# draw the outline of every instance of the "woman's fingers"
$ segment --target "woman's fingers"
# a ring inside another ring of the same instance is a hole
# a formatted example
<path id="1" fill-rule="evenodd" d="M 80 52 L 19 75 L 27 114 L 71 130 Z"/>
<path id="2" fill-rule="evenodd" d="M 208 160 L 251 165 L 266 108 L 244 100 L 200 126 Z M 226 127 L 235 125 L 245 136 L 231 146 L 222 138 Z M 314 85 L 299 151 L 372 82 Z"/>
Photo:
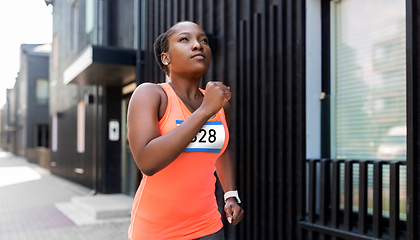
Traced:
<path id="1" fill-rule="evenodd" d="M 218 112 L 224 105 L 227 101 L 229 101 L 232 95 L 230 91 L 230 87 L 229 87 L 225 85 L 221 82 L 208 82 L 206 86 L 206 93 L 204 97 L 203 104 L 204 108 L 209 110 L 212 114 L 212 115 Z"/>
<path id="2" fill-rule="evenodd" d="M 225 100 L 228 101 L 230 100 L 232 93 L 231 95 L 230 87 L 225 85 L 221 82 L 212 82 L 221 89 L 222 89 L 225 97 Z"/>
<path id="3" fill-rule="evenodd" d="M 232 221 L 231 223 L 235 225 L 239 223 L 242 219 L 244 214 L 243 214 L 244 212 L 242 208 L 239 205 L 235 205 L 237 206 L 233 207 L 233 214 Z"/>
<path id="4" fill-rule="evenodd" d="M 227 202 L 225 206 L 226 217 L 229 223 L 230 223 L 234 225 L 238 224 L 242 219 L 244 215 L 244 212 L 242 208 L 235 202 Z"/>

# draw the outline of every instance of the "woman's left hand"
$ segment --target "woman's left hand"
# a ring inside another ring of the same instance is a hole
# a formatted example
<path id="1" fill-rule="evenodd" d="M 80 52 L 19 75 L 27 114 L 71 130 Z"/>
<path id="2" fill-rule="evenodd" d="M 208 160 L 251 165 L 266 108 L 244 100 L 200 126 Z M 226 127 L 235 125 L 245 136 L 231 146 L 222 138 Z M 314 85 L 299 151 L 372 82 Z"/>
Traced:
<path id="1" fill-rule="evenodd" d="M 239 205 L 236 199 L 234 198 L 229 198 L 226 200 L 225 207 L 226 217 L 229 223 L 233 224 L 234 225 L 238 224 L 242 219 L 244 215 L 244 211 Z"/>

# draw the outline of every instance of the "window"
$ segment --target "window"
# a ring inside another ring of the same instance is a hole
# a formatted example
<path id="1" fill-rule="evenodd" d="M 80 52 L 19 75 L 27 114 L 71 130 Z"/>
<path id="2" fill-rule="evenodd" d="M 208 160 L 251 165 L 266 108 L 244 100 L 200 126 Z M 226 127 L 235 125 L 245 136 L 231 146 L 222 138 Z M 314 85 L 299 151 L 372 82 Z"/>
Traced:
<path id="1" fill-rule="evenodd" d="M 57 152 L 58 146 L 58 114 L 54 114 L 52 118 L 52 150 L 53 152 Z"/>
<path id="2" fill-rule="evenodd" d="M 48 104 L 49 96 L 49 80 L 45 78 L 38 78 L 36 81 L 36 100 L 37 104 L 41 105 L 45 105 Z"/>
<path id="3" fill-rule="evenodd" d="M 85 103 L 84 101 L 80 101 L 77 105 L 77 151 L 78 153 L 82 153 L 85 152 Z"/>
<path id="4" fill-rule="evenodd" d="M 90 33 L 93 29 L 94 25 L 94 0 L 86 0 L 85 18 L 85 32 L 86 34 Z"/>
<path id="5" fill-rule="evenodd" d="M 72 15 L 71 32 L 72 36 L 71 37 L 71 45 L 73 49 L 76 49 L 78 46 L 79 28 L 79 10 L 78 3 L 79 2 L 75 1 L 72 8 Z"/>
<path id="6" fill-rule="evenodd" d="M 361 0 L 331 1 L 331 149 L 331 157 L 337 159 L 380 160 L 406 160 L 406 87 L 405 0 L 386 1 L 380 0 L 365 1 Z M 386 189 L 389 182 L 389 169 L 384 169 L 384 216 L 388 215 L 389 198 L 386 197 Z M 405 181 L 406 177 L 405 166 L 400 170 L 401 186 L 402 191 L 406 190 Z M 401 198 L 401 218 L 405 219 L 405 201 Z M 353 190 L 358 191 L 358 182 L 355 178 Z M 354 166 L 354 173 L 358 176 L 358 166 Z M 371 178 L 369 185 L 374 185 Z M 369 202 L 369 209 L 373 203 Z"/>

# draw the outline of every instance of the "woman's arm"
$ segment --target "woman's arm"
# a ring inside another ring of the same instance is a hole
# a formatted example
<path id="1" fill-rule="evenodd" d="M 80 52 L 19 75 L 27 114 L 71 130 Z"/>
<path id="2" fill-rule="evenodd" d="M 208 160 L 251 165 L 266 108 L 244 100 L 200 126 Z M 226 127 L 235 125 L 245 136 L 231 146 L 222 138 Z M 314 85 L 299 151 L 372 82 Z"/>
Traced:
<path id="1" fill-rule="evenodd" d="M 129 105 L 127 118 L 128 138 L 133 155 L 137 165 L 144 174 L 151 176 L 166 167 L 179 156 L 210 117 L 217 112 L 230 97 L 230 91 L 226 92 L 226 90 L 221 83 L 209 83 L 206 88 L 206 95 L 200 107 L 180 125 L 165 135 L 160 135 L 158 120 L 158 114 L 161 98 L 162 90 L 158 85 L 147 83 L 139 86 L 134 92 Z"/>
<path id="2" fill-rule="evenodd" d="M 229 144 L 224 153 L 220 156 L 216 162 L 216 169 L 219 180 L 225 193 L 228 191 L 236 191 L 235 177 L 234 164 L 231 151 Z M 244 212 L 242 208 L 238 204 L 236 198 L 231 197 L 226 200 L 225 208 L 226 216 L 229 222 L 235 225 L 239 223 L 243 217 Z M 230 105 L 227 101 L 224 106 L 227 124 L 229 129 L 231 124 L 231 112 Z"/>

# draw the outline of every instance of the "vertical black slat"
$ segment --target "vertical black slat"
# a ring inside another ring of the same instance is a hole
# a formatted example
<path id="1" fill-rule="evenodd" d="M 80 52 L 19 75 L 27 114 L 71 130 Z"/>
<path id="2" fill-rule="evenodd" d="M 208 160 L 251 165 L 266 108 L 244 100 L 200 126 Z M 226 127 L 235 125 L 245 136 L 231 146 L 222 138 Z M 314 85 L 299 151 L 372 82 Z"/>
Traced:
<path id="1" fill-rule="evenodd" d="M 176 23 L 180 21 L 179 6 L 179 0 L 173 0 L 173 23 Z"/>
<path id="2" fill-rule="evenodd" d="M 137 25 L 136 29 L 137 31 L 137 41 L 136 60 L 136 86 L 140 85 L 142 81 L 144 81 L 143 75 L 143 71 L 141 51 L 142 47 L 140 46 L 143 44 L 141 40 L 142 40 L 143 29 L 142 28 L 142 21 L 141 23 L 142 17 L 142 2 L 138 0 L 137 11 L 137 19 L 136 17 Z"/>
<path id="3" fill-rule="evenodd" d="M 245 40 L 243 32 L 245 29 L 243 21 L 239 21 L 238 14 L 238 0 L 233 0 L 233 21 L 230 27 L 234 32 L 234 42 L 238 42 L 238 45 L 235 45 L 235 71 L 240 74 L 236 74 L 236 93 L 237 99 L 235 107 L 236 107 L 238 113 L 236 117 L 234 117 L 235 122 L 235 126 L 236 142 L 236 149 L 243 149 L 243 136 L 242 126 L 244 125 L 243 104 L 244 93 L 243 88 L 243 76 L 244 72 L 243 63 L 243 54 L 245 45 L 244 40 Z M 235 164 L 237 169 L 241 172 L 240 176 L 236 176 L 237 183 L 239 183 L 239 189 L 242 193 L 246 190 L 244 178 L 243 156 L 244 150 L 236 151 L 238 153 L 239 159 L 237 157 Z M 236 228 L 236 239 L 244 239 L 243 228 L 244 224 L 243 222 L 240 228 Z"/>
<path id="4" fill-rule="evenodd" d="M 154 27 L 154 39 L 155 39 L 163 32 L 161 32 L 159 27 L 160 21 L 159 22 L 160 17 L 159 10 L 159 5 L 160 1 L 153 1 L 154 3 L 154 23 L 153 21 Z M 158 82 L 159 76 L 159 66 L 158 64 L 154 64 L 153 71 L 153 82 Z"/>
<path id="5" fill-rule="evenodd" d="M 170 28 L 170 27 L 172 24 L 173 13 L 172 4 L 172 0 L 166 0 L 168 1 L 164 1 L 166 2 L 166 7 L 165 5 L 166 11 L 166 29 Z"/>
<path id="6" fill-rule="evenodd" d="M 346 160 L 345 163 L 345 181 L 344 202 L 344 230 L 349 231 L 353 230 L 352 229 L 353 219 L 352 220 L 353 196 L 353 166 L 354 160 Z"/>
<path id="7" fill-rule="evenodd" d="M 145 62 L 145 69 L 147 73 L 147 80 L 148 82 L 152 82 L 154 78 L 154 72 L 153 70 L 155 65 L 157 65 L 156 61 L 152 61 L 155 59 L 154 58 L 153 48 L 151 47 L 148 48 L 147 46 L 153 46 L 153 44 L 157 35 L 155 35 L 155 22 L 154 20 L 156 12 L 155 11 L 155 1 L 148 1 L 149 5 L 149 12 L 145 14 L 148 16 L 147 23 L 144 25 L 148 25 L 147 29 L 148 29 L 147 39 L 148 39 L 146 44 L 147 44 L 145 48 L 148 53 L 148 60 L 150 61 Z"/>
<path id="8" fill-rule="evenodd" d="M 266 61 L 267 57 L 266 46 L 268 44 L 267 39 L 266 22 L 267 24 L 266 4 L 266 0 L 262 0 L 263 4 L 262 12 L 258 20 L 258 24 L 260 27 L 260 40 L 258 44 L 260 49 L 260 57 L 258 62 L 260 65 L 260 72 L 259 77 L 261 85 L 259 91 L 259 104 L 261 112 L 258 125 L 261 136 L 260 147 L 261 158 L 262 158 L 260 173 L 263 180 L 261 190 L 261 203 L 268 203 L 268 197 L 267 197 L 269 190 L 269 183 L 267 171 L 267 166 L 269 161 L 268 157 L 267 140 L 269 134 L 268 129 L 268 125 L 267 110 L 268 104 L 265 104 L 268 95 L 267 88 L 267 75 L 268 67 Z M 261 217 L 264 221 L 261 221 L 262 227 L 262 232 L 261 239 L 268 239 L 267 234 L 271 224 L 273 224 L 272 222 L 268 222 L 268 215 L 266 211 Z"/>
<path id="9" fill-rule="evenodd" d="M 390 239 L 399 239 L 399 220 L 400 206 L 399 208 L 400 200 L 399 202 L 400 194 L 400 187 L 399 189 L 400 184 L 399 180 L 400 176 L 399 172 L 401 163 L 402 162 L 394 161 L 390 163 L 390 202 L 389 231 L 389 235 Z"/>
<path id="10" fill-rule="evenodd" d="M 162 24 L 163 20 L 161 18 L 161 5 L 162 5 L 161 1 L 156 0 L 156 8 L 155 17 L 156 23 L 155 21 L 156 27 L 156 37 L 160 35 L 160 34 L 164 32 Z M 155 74 L 154 82 L 160 82 L 161 76 L 161 72 L 159 67 L 156 63 L 154 68 Z"/>
<path id="11" fill-rule="evenodd" d="M 331 224 L 333 228 L 339 228 L 340 224 L 340 171 L 340 164 L 344 162 L 343 160 L 333 160 L 332 167 L 332 181 L 331 202 Z"/>
<path id="12" fill-rule="evenodd" d="M 286 115 L 286 127 L 287 125 L 286 135 L 288 140 L 286 143 L 286 155 L 287 164 L 286 187 L 289 193 L 286 195 L 287 199 L 286 230 L 286 239 L 290 240 L 295 239 L 294 234 L 296 213 L 295 215 L 296 204 L 294 195 L 295 169 L 295 140 L 296 142 L 295 133 L 295 125 L 294 106 L 295 102 L 294 99 L 295 81 L 293 73 L 294 73 L 294 60 L 293 52 L 295 31 L 293 21 L 293 0 L 287 0 L 286 3 L 286 51 L 286 61 L 285 65 L 286 75 L 285 81 L 286 81 Z"/>
<path id="13" fill-rule="evenodd" d="M 146 13 L 147 18 L 145 25 L 147 25 L 147 30 L 148 30 L 146 40 L 145 50 L 147 54 L 148 59 L 147 57 L 145 64 L 145 70 L 147 73 L 147 82 L 152 82 L 154 78 L 154 66 L 157 65 L 156 61 L 153 61 L 155 57 L 154 56 L 153 47 L 149 46 L 153 46 L 154 42 L 157 37 L 157 35 L 155 35 L 155 20 L 154 22 L 156 12 L 155 11 L 155 1 L 148 1 L 149 5 L 148 9 L 150 10 Z"/>
<path id="14" fill-rule="evenodd" d="M 329 159 L 322 159 L 321 162 L 320 181 L 321 179 L 320 188 L 320 210 L 319 217 L 321 226 L 322 225 L 326 226 L 329 219 L 328 218 L 328 212 L 330 196 L 330 182 L 331 184 L 330 178 L 331 160 Z"/>
<path id="15" fill-rule="evenodd" d="M 247 192 L 249 191 L 248 185 L 246 183 L 246 162 L 244 161 L 245 157 L 245 146 L 246 138 L 245 119 L 246 119 L 245 110 L 246 105 L 244 104 L 245 100 L 245 82 L 244 84 L 245 77 L 244 75 L 246 67 L 245 64 L 245 53 L 246 41 L 245 43 L 246 29 L 245 22 L 240 20 L 239 25 L 239 36 L 238 40 L 239 44 L 238 59 L 239 63 L 238 65 L 239 69 L 238 90 L 238 104 L 237 108 L 239 112 L 238 116 L 239 122 L 237 144 L 239 149 L 243 149 L 239 151 L 238 165 L 240 170 L 240 177 L 239 181 L 240 185 L 240 189 L 242 190 L 244 196 L 248 196 Z M 245 231 L 241 231 L 238 237 L 240 239 L 245 239 L 245 234 L 242 233 Z M 244 218 L 244 222 L 248 223 L 250 219 Z M 246 202 L 250 201 L 249 197 L 244 199 L 245 203 Z"/>
<path id="16" fill-rule="evenodd" d="M 182 21 L 187 20 L 187 12 L 186 1 L 188 0 L 180 0 L 181 5 L 180 8 L 180 18 L 181 18 L 180 20 Z"/>
<path id="17" fill-rule="evenodd" d="M 190 0 L 188 6 L 189 4 L 188 8 L 189 6 L 189 14 L 188 18 L 189 20 L 194 22 L 195 20 L 195 1 L 197 0 Z"/>
<path id="18" fill-rule="evenodd" d="M 246 110 L 246 114 L 248 121 L 246 125 L 245 131 L 247 132 L 246 141 L 246 153 L 248 173 L 251 177 L 248 181 L 248 185 L 249 189 L 248 196 L 249 201 L 255 203 L 253 198 L 253 194 L 254 190 L 252 183 L 256 176 L 252 173 L 251 169 L 253 166 L 252 151 L 253 135 L 251 119 L 252 113 L 253 115 L 252 108 L 251 98 L 252 94 L 252 57 L 252 22 L 251 17 L 247 20 L 246 29 L 246 84 L 246 91 L 245 96 L 247 96 L 245 102 Z M 253 236 L 251 234 L 257 230 L 252 226 L 255 217 L 252 211 L 251 212 L 252 207 L 250 207 L 250 216 L 251 218 L 247 227 L 247 237 L 252 239 Z"/>
<path id="19" fill-rule="evenodd" d="M 297 188 L 296 197 L 296 210 L 295 227 L 296 239 L 302 239 L 301 231 L 298 226 L 298 221 L 304 218 L 306 210 L 306 169 L 305 165 L 306 151 L 306 99 L 305 73 L 306 71 L 305 60 L 305 29 L 306 7 L 305 0 L 296 0 L 295 3 L 294 15 L 295 15 L 296 36 L 294 52 L 296 53 L 296 65 L 295 73 L 297 81 L 296 90 L 296 116 L 297 120 L 296 133 L 297 138 L 296 143 L 297 147 L 296 152 L 296 190 Z"/>
<path id="20" fill-rule="evenodd" d="M 277 168 L 278 174 L 278 215 L 279 217 L 277 226 L 278 232 L 278 239 L 282 239 L 286 238 L 286 232 L 287 230 L 285 226 L 286 220 L 286 203 L 285 198 L 286 194 L 285 185 L 286 165 L 285 156 L 286 158 L 285 149 L 285 136 L 284 132 L 285 128 L 285 100 L 284 89 L 285 83 L 284 79 L 285 75 L 285 62 L 283 58 L 284 52 L 285 39 L 287 34 L 284 33 L 284 23 L 285 25 L 283 10 L 284 12 L 284 6 L 283 8 L 284 1 L 279 0 L 277 4 L 278 8 L 276 19 L 277 25 L 277 51 L 275 56 L 276 66 L 276 74 L 277 78 L 275 83 L 276 85 L 276 93 L 277 113 L 276 117 L 278 126 L 276 133 L 278 138 L 277 145 L 278 149 L 277 154 L 277 159 L 279 159 L 278 170 Z"/>
<path id="21" fill-rule="evenodd" d="M 159 15 L 160 31 L 161 33 L 165 32 L 167 28 L 166 25 L 166 17 L 165 6 L 166 0 L 160 0 L 159 3 L 160 4 L 159 7 L 160 7 L 159 11 Z"/>
<path id="22" fill-rule="evenodd" d="M 259 92 L 259 75 L 261 71 L 260 68 L 260 54 L 261 52 L 259 47 L 260 37 L 260 28 L 259 24 L 260 20 L 260 14 L 255 14 L 252 19 L 253 29 L 254 30 L 252 34 L 253 38 L 253 43 L 252 48 L 253 54 L 252 65 L 253 69 L 252 82 L 252 88 L 253 90 L 251 95 L 252 97 L 252 127 L 253 141 L 252 145 L 253 149 L 253 159 L 258 159 L 260 156 L 260 148 L 261 134 L 259 121 L 260 117 Z M 260 198 L 261 194 L 262 177 L 260 173 L 261 162 L 253 161 L 254 179 L 254 203 L 261 204 Z M 254 240 L 262 234 L 261 227 L 265 225 L 265 220 L 261 217 L 260 217 L 262 213 L 258 209 L 254 207 L 254 216 L 259 216 L 254 219 Z M 260 159 L 263 161 L 265 159 Z"/>
<path id="23" fill-rule="evenodd" d="M 166 0 L 160 0 L 159 3 L 159 24 L 160 33 L 162 33 L 166 32 L 167 28 L 166 23 L 166 18 L 167 18 L 165 10 L 166 2 Z M 163 82 L 165 79 L 165 75 L 163 71 L 160 71 L 160 68 L 157 68 L 158 74 L 158 80 L 159 82 Z"/>
<path id="24" fill-rule="evenodd" d="M 158 26 L 159 22 L 158 23 L 159 13 L 158 5 L 159 1 L 150 1 L 153 2 L 152 13 L 153 13 L 152 17 L 153 21 L 152 20 L 151 35 L 151 46 L 152 46 L 157 37 L 161 34 L 160 33 Z M 158 71 L 159 66 L 154 58 L 154 53 L 155 52 L 151 51 L 151 60 L 152 60 L 150 64 L 151 68 L 150 70 L 151 74 L 151 82 L 158 82 Z"/>
<path id="25" fill-rule="evenodd" d="M 253 54 L 252 47 L 252 36 L 253 32 L 252 25 L 252 14 L 248 13 L 247 17 L 246 34 L 246 88 L 246 105 L 248 119 L 252 120 L 252 105 L 251 101 L 252 91 L 252 75 L 253 77 L 252 58 Z M 252 180 L 255 181 L 256 176 L 252 173 L 250 168 L 254 167 L 253 166 L 252 156 L 253 156 L 252 146 L 253 140 L 252 121 L 248 121 L 246 130 L 247 132 L 246 143 L 247 141 L 247 153 L 246 155 L 248 160 L 247 164 L 249 175 L 247 176 L 252 176 Z M 251 209 L 253 208 L 250 206 L 250 216 L 251 218 L 247 227 L 247 232 L 246 237 L 249 239 L 254 239 L 257 230 L 254 225 L 255 219 L 257 217 Z M 254 198 L 252 194 L 255 190 L 251 184 L 251 179 L 248 186 L 250 188 L 248 201 L 252 201 L 255 206 Z M 251 0 L 246 1 L 249 8 Z"/>
<path id="26" fill-rule="evenodd" d="M 149 1 L 146 1 L 145 15 L 144 19 L 145 23 L 144 22 L 145 30 L 144 38 L 145 42 L 141 44 L 144 46 L 144 62 L 143 64 L 144 68 L 145 82 L 150 82 L 151 80 L 151 68 L 150 66 L 152 62 L 153 64 L 152 58 L 154 58 L 153 49 L 151 46 L 153 45 L 153 36 L 152 32 L 153 28 L 151 23 L 149 23 L 149 19 L 153 19 L 153 2 Z"/>
<path id="27" fill-rule="evenodd" d="M 330 46 L 331 48 L 330 40 L 331 36 L 330 29 L 330 1 L 321 1 L 321 15 L 322 19 L 321 24 L 322 37 L 321 42 L 321 54 L 322 56 L 321 71 L 322 76 L 321 91 L 326 94 L 326 98 L 321 101 L 321 124 L 320 128 L 321 134 L 321 157 L 330 157 L 331 153 L 330 149 L 331 145 L 330 138 L 330 128 L 331 124 L 330 122 L 331 118 L 330 111 L 330 95 L 331 93 L 330 88 L 331 82 L 330 71 Z"/>
<path id="28" fill-rule="evenodd" d="M 311 223 L 315 223 L 316 219 L 316 194 L 317 190 L 316 186 L 317 172 L 317 162 L 319 162 L 319 160 L 310 159 L 309 162 L 309 181 L 308 192 L 309 190 L 308 197 L 308 221 Z"/>
<path id="29" fill-rule="evenodd" d="M 383 161 L 374 161 L 373 186 L 373 227 L 372 225 L 373 231 L 373 236 L 378 238 L 383 236 L 382 235 L 382 183 Z"/>
<path id="30" fill-rule="evenodd" d="M 419 100 L 418 64 L 419 45 L 418 40 L 418 32 L 419 10 L 418 1 L 410 0 L 406 0 L 406 52 L 407 68 L 406 72 L 407 110 L 407 175 L 407 231 L 409 240 L 413 240 L 418 239 L 419 218 L 418 213 L 418 201 L 419 195 L 418 182 L 419 176 L 418 178 L 419 138 L 419 118 L 418 114 L 419 108 Z"/>
<path id="31" fill-rule="evenodd" d="M 215 28 L 215 20 L 216 16 L 215 7 L 214 8 L 215 1 L 214 0 L 210 0 L 210 6 L 208 10 L 211 14 L 210 15 L 209 26 L 208 28 L 213 37 L 213 41 L 215 41 L 220 37 L 216 35 Z M 215 74 L 216 70 L 216 64 L 213 62 L 211 65 L 209 70 L 207 74 L 209 78 L 210 79 L 214 79 L 216 78 Z M 223 19 L 221 22 L 221 26 L 224 26 L 225 21 L 224 20 L 224 14 L 222 13 L 217 14 L 220 15 L 221 15 Z M 226 79 L 222 79 L 222 80 L 226 85 Z M 225 46 L 225 44 L 219 44 L 224 48 Z M 217 49 L 214 49 L 214 51 L 217 51 Z M 225 53 L 223 57 L 227 57 L 225 55 Z M 222 64 L 222 67 L 224 67 L 224 64 Z M 224 69 L 223 72 L 225 71 Z"/>
<path id="32" fill-rule="evenodd" d="M 268 165 L 270 183 L 269 190 L 269 209 L 273 209 L 275 213 L 277 209 L 275 205 L 277 195 L 275 194 L 276 184 L 275 174 L 276 164 L 275 153 L 277 149 L 276 144 L 276 138 L 277 136 L 276 131 L 277 123 L 275 120 L 277 113 L 275 106 L 276 106 L 275 100 L 275 83 L 277 80 L 275 74 L 276 63 L 275 59 L 275 55 L 277 46 L 276 42 L 277 38 L 277 34 L 276 13 L 277 9 L 275 5 L 269 7 L 269 29 L 268 31 L 269 35 L 268 44 L 270 51 L 268 51 L 268 60 L 269 68 L 268 73 L 269 95 L 268 102 L 270 103 L 269 114 L 269 133 L 270 133 L 268 142 L 269 150 L 268 149 L 269 155 L 268 157 L 269 161 L 269 167 Z M 271 239 L 278 239 L 278 235 L 277 230 L 276 223 L 278 220 L 277 214 L 269 214 L 268 221 L 273 224 L 268 230 L 269 235 Z"/>
<path id="33" fill-rule="evenodd" d="M 145 1 L 144 16 L 139 24 L 145 24 L 142 26 L 144 26 L 142 34 L 144 41 L 145 42 L 141 42 L 142 46 L 150 46 L 149 42 L 150 34 L 150 25 L 148 22 L 148 20 L 150 16 L 150 7 L 152 4 L 148 2 L 150 1 Z M 148 62 L 150 58 L 150 54 L 152 56 L 151 47 L 144 47 L 144 51 L 143 56 L 141 60 L 143 59 L 142 65 L 143 69 L 142 68 L 143 76 L 143 82 L 149 82 L 149 77 L 150 79 L 149 73 L 149 69 Z M 141 4 L 141 1 L 138 2 Z"/>
<path id="34" fill-rule="evenodd" d="M 367 193 L 368 187 L 368 163 L 372 163 L 369 161 L 360 161 L 359 164 L 359 202 L 358 223 L 358 229 L 360 234 L 366 234 L 368 225 L 367 218 L 367 201 L 368 197 Z"/>
<path id="35" fill-rule="evenodd" d="M 198 3 L 198 12 L 197 16 L 198 20 L 197 22 L 200 26 L 204 27 L 204 5 L 203 0 L 199 0 Z"/>

